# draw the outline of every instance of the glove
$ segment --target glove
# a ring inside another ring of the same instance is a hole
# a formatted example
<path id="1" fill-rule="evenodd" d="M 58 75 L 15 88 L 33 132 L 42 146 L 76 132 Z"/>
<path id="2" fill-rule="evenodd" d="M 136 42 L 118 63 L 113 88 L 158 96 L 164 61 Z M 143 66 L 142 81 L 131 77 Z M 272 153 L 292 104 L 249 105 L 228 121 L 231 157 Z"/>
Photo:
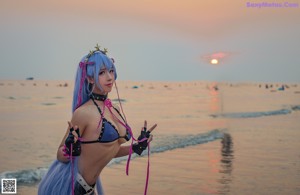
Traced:
<path id="1" fill-rule="evenodd" d="M 134 144 L 133 144 L 132 148 L 135 153 L 139 155 L 141 155 L 143 151 L 147 148 L 148 144 L 148 139 L 150 136 L 150 131 L 146 131 L 148 130 L 144 127 L 144 128 L 141 132 L 140 136 L 138 138 L 138 142 Z M 142 140 L 144 141 L 141 141 Z"/>
<path id="2" fill-rule="evenodd" d="M 71 156 L 71 151 L 72 153 L 72 156 L 79 156 L 81 153 L 81 143 L 79 137 L 80 139 L 79 130 L 80 129 L 76 129 L 75 132 L 77 133 L 78 137 L 77 141 L 75 142 L 77 143 L 74 143 L 75 139 L 74 140 L 74 135 L 72 133 L 74 130 L 74 128 L 71 128 L 67 138 L 66 137 L 64 148 L 64 152 L 66 155 L 64 156 Z M 72 145 L 72 152 L 71 150 L 71 143 Z"/>

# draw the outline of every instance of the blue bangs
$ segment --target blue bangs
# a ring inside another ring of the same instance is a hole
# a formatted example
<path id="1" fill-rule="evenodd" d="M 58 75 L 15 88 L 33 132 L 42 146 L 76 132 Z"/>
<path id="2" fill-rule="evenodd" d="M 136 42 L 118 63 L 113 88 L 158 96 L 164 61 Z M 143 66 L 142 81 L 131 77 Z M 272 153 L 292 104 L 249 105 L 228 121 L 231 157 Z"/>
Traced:
<path id="1" fill-rule="evenodd" d="M 88 65 L 87 68 L 87 76 L 93 77 L 96 82 L 95 82 L 99 89 L 102 90 L 102 88 L 99 83 L 98 75 L 99 75 L 101 68 L 105 67 L 108 70 L 114 69 L 114 73 L 115 81 L 117 78 L 117 74 L 116 69 L 113 63 L 112 59 L 111 59 L 106 55 L 101 52 L 96 52 L 89 58 L 88 62 L 93 62 L 96 64 L 92 65 Z"/>

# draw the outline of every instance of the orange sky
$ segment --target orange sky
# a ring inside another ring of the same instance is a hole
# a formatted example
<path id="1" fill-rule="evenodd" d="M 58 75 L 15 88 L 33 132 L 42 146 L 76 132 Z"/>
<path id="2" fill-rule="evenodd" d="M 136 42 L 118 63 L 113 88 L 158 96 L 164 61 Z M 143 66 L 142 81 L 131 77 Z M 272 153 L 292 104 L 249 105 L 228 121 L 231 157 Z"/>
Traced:
<path id="1" fill-rule="evenodd" d="M 250 8 L 246 7 L 247 2 L 261 3 L 261 1 L 219 0 L 128 0 L 112 0 L 108 1 L 100 0 L 87 0 L 83 1 L 65 0 L 47 0 L 43 1 L 33 0 L 25 1 L 0 1 L 0 20 L 3 31 L 0 38 L 5 42 L 6 47 L 2 49 L 5 61 L 10 61 L 8 57 L 13 47 L 22 48 L 30 43 L 32 47 L 32 52 L 40 51 L 39 44 L 46 44 L 53 55 L 58 51 L 54 48 L 62 44 L 61 48 L 77 42 L 82 50 L 76 52 L 74 47 L 74 53 L 81 54 L 97 42 L 103 43 L 116 51 L 115 45 L 122 42 L 123 46 L 118 45 L 117 48 L 122 48 L 137 53 L 141 51 L 140 47 L 148 47 L 153 50 L 159 46 L 164 51 L 171 47 L 169 54 L 165 52 L 165 56 L 172 56 L 172 52 L 176 52 L 175 47 L 182 48 L 187 52 L 181 52 L 182 59 L 186 58 L 196 60 L 216 52 L 251 54 L 239 63 L 255 59 L 252 55 L 258 55 L 256 58 L 261 60 L 253 63 L 260 63 L 262 59 L 264 64 L 278 62 L 278 60 L 269 61 L 263 58 L 269 55 L 275 56 L 287 50 L 283 47 L 291 47 L 293 55 L 288 53 L 283 55 L 286 59 L 281 62 L 288 61 L 293 56 L 299 48 L 295 42 L 299 29 L 300 8 Z M 140 54 L 141 59 L 133 62 L 120 50 L 121 56 L 117 50 L 117 55 L 128 63 L 135 64 L 142 59 L 147 61 L 146 51 Z M 278 45 L 282 45 L 282 51 L 275 51 Z M 67 60 L 53 63 L 74 63 Z M 180 63 L 196 63 L 196 61 L 186 61 Z M 256 53 L 259 49 L 263 49 L 263 53 Z M 299 0 L 294 0 L 289 2 L 299 3 Z M 279 1 L 265 1 L 270 3 Z M 164 63 L 172 63 L 165 60 Z M 31 55 L 28 50 L 27 55 Z M 65 57 L 70 58 L 70 54 Z M 148 63 L 152 63 L 149 58 Z"/>
<path id="2" fill-rule="evenodd" d="M 250 9 L 245 6 L 248 1 L 232 0 L 219 0 L 215 1 L 211 0 L 187 0 L 183 1 L 171 0 L 131 0 L 123 1 L 119 0 L 111 1 L 87 0 L 83 1 L 66 0 L 62 1 L 57 0 L 49 1 L 30 1 L 16 1 L 13 3 L 7 1 L 1 2 L 1 12 L 13 12 L 16 16 L 25 14 L 29 17 L 44 17 L 56 15 L 55 19 L 61 18 L 66 19 L 73 17 L 78 18 L 96 18 L 100 20 L 110 19 L 123 20 L 127 20 L 131 22 L 152 24 L 161 28 L 165 28 L 171 31 L 179 31 L 190 34 L 207 37 L 225 33 L 229 33 L 240 25 L 244 25 L 247 23 L 260 22 L 263 20 L 267 21 L 269 25 L 279 20 L 287 18 L 295 18 L 300 17 L 300 13 L 299 9 Z"/>

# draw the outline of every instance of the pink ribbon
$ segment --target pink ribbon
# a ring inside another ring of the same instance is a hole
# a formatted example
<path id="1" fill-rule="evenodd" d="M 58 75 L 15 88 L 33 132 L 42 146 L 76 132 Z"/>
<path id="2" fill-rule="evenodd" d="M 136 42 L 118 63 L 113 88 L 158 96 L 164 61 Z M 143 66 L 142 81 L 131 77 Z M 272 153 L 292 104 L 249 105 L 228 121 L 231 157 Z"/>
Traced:
<path id="1" fill-rule="evenodd" d="M 96 63 L 94 62 L 81 62 L 80 61 L 79 66 L 82 70 L 82 73 L 80 81 L 80 86 L 78 96 L 79 96 L 77 101 L 77 105 L 76 109 L 77 108 L 81 105 L 82 101 L 82 90 L 86 76 L 86 68 L 87 70 L 86 66 L 88 65 L 92 65 Z"/>
<path id="2" fill-rule="evenodd" d="M 107 99 L 104 101 L 104 105 L 108 108 L 109 111 L 116 120 L 123 126 L 128 130 L 131 135 L 132 139 L 129 151 L 129 153 L 126 166 L 126 175 L 129 175 L 129 166 L 131 158 L 132 153 L 132 149 L 133 141 L 142 142 L 148 139 L 149 138 L 144 138 L 140 140 L 138 140 L 135 138 L 134 137 L 131 128 L 126 124 L 125 124 L 115 116 L 111 110 L 112 105 L 111 100 Z M 148 194 L 147 193 L 148 185 L 149 181 L 150 167 L 150 141 L 148 144 L 148 156 L 147 173 L 145 186 L 144 195 Z"/>
<path id="3" fill-rule="evenodd" d="M 70 161 L 71 159 L 71 177 L 72 177 L 71 181 L 72 195 L 74 195 L 74 164 L 72 155 L 73 149 L 73 144 L 71 144 Z"/>

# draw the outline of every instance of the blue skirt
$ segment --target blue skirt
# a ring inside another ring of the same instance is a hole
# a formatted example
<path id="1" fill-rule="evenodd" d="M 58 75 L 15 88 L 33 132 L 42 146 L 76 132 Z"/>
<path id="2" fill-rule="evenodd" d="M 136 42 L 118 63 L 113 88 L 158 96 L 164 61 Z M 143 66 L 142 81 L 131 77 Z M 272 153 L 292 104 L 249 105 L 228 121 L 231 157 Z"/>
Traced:
<path id="1" fill-rule="evenodd" d="M 72 163 L 63 163 L 57 160 L 55 160 L 52 164 L 48 170 L 46 174 L 42 179 L 39 185 L 38 190 L 38 195 L 71 195 L 72 193 Z M 73 175 L 74 177 L 73 182 L 75 182 L 77 173 L 78 173 L 78 158 L 75 158 L 73 165 Z M 104 194 L 100 180 L 99 178 L 96 183 L 96 187 L 98 195 L 102 195 Z"/>

